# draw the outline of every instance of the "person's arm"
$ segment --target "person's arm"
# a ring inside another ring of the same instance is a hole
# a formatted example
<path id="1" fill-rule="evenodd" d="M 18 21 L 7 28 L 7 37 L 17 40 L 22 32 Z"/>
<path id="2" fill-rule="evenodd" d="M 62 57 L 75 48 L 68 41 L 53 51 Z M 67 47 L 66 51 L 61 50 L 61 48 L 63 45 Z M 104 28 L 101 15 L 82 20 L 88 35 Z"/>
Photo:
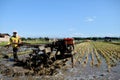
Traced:
<path id="1" fill-rule="evenodd" d="M 17 36 L 18 40 L 18 44 L 21 44 L 22 42 L 20 36 Z"/>
<path id="2" fill-rule="evenodd" d="M 18 47 L 19 47 L 23 44 L 21 39 L 22 38 L 18 37 Z"/>
<path id="3" fill-rule="evenodd" d="M 11 45 L 12 41 L 12 39 L 10 37 L 8 44 L 9 45 Z"/>
<path id="4" fill-rule="evenodd" d="M 22 43 L 21 38 L 18 39 L 18 40 L 19 45 L 20 44 Z"/>

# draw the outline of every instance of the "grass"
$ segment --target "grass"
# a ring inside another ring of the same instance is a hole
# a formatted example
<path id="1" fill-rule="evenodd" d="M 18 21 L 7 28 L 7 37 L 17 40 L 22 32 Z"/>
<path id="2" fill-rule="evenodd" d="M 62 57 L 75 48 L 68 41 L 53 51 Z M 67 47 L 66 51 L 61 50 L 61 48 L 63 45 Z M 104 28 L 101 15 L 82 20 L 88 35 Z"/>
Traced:
<path id="1" fill-rule="evenodd" d="M 41 40 L 28 40 L 24 41 L 21 42 L 23 42 L 33 44 L 44 44 L 51 43 L 49 41 Z M 0 42 L 0 46 L 4 46 L 8 44 L 8 42 Z"/>
<path id="2" fill-rule="evenodd" d="M 0 46 L 4 46 L 8 44 L 8 42 L 0 42 Z"/>
<path id="3" fill-rule="evenodd" d="M 27 40 L 22 42 L 33 44 L 42 44 L 51 43 L 49 41 L 41 40 Z"/>
<path id="4" fill-rule="evenodd" d="M 28 54 L 33 51 L 31 50 L 27 51 L 19 52 L 16 54 L 21 55 Z M 13 53 L 8 53 L 10 54 L 5 54 L 10 57 L 13 56 Z M 5 55 L 0 55 L 0 59 L 1 58 Z"/>

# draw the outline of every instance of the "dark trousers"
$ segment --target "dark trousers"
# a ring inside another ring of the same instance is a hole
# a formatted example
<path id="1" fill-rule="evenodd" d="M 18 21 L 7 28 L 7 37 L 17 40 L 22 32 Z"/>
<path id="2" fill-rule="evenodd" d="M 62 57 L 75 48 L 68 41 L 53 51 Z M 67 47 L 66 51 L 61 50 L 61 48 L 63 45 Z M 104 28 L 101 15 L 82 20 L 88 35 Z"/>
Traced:
<path id="1" fill-rule="evenodd" d="M 18 60 L 17 51 L 18 53 L 18 49 L 19 48 L 15 47 L 13 49 L 13 56 L 15 60 Z"/>

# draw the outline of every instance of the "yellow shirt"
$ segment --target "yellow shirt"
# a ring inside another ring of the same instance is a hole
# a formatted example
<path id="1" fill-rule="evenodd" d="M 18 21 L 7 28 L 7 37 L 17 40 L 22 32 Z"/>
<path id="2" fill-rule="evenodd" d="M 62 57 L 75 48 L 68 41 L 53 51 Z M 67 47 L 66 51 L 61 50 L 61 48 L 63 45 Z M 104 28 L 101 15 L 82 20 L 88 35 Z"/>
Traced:
<path id="1" fill-rule="evenodd" d="M 11 44 L 13 48 L 14 47 L 18 47 L 18 45 L 21 41 L 19 36 L 14 37 L 13 35 L 10 39 L 10 40 L 8 44 Z"/>

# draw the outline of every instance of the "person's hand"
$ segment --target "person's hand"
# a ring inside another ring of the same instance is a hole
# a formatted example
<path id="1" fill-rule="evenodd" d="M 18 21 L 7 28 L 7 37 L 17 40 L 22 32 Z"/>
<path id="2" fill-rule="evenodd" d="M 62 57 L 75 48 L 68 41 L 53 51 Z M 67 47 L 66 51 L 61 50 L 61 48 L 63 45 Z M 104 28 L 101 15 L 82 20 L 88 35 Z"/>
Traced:
<path id="1" fill-rule="evenodd" d="M 18 43 L 18 47 L 23 46 L 23 42 L 19 42 L 21 43 Z"/>

